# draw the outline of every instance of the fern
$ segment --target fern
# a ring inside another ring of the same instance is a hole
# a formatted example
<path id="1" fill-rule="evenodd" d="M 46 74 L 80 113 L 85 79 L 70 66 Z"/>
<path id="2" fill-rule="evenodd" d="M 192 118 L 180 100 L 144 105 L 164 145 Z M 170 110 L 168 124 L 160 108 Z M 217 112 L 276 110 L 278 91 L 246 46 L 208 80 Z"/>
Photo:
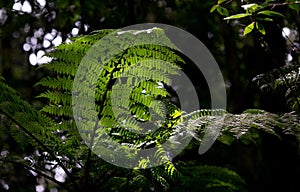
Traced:
<path id="1" fill-rule="evenodd" d="M 1 101 L 0 104 L 1 108 L 0 109 L 2 114 L 13 121 L 16 125 L 16 129 L 22 129 L 26 133 L 29 140 L 33 145 L 38 139 L 36 138 L 44 137 L 48 137 L 46 132 L 47 128 L 53 122 L 51 119 L 44 116 L 37 111 L 33 110 L 30 105 L 21 99 L 14 90 L 2 82 L 0 82 Z"/>
<path id="2" fill-rule="evenodd" d="M 171 95 L 165 90 L 163 85 L 170 83 L 172 75 L 178 75 L 179 67 L 185 62 L 178 56 L 175 48 L 162 46 L 162 44 L 173 45 L 166 37 L 161 29 L 152 29 L 150 35 L 162 41 L 130 47 L 128 45 L 122 45 L 122 42 L 145 42 L 144 38 L 149 38 L 149 31 L 129 31 L 121 32 L 110 30 L 101 30 L 90 35 L 74 38 L 72 43 L 62 45 L 48 55 L 53 58 L 51 63 L 41 66 L 55 72 L 54 77 L 47 77 L 41 80 L 37 85 L 47 87 L 48 91 L 38 96 L 49 99 L 49 103 L 41 110 L 51 116 L 55 116 L 60 119 L 61 124 L 75 125 L 66 122 L 73 121 L 73 115 L 71 111 L 71 95 L 75 93 L 71 91 L 76 71 L 80 70 L 92 78 L 88 81 L 82 81 L 83 85 L 77 95 L 84 94 L 86 97 L 80 97 L 79 101 L 82 105 L 83 113 L 89 114 L 84 107 L 90 100 L 90 97 L 95 96 L 96 109 L 99 122 L 91 121 L 95 118 L 91 116 L 81 116 L 76 114 L 76 118 L 86 119 L 81 134 L 94 151 L 101 150 L 101 154 L 105 153 L 105 146 L 114 146 L 111 140 L 103 141 L 99 136 L 106 134 L 119 143 L 123 144 L 123 150 L 130 151 L 133 155 L 127 158 L 135 158 L 134 154 L 136 149 L 142 149 L 155 146 L 158 148 L 155 154 L 156 161 L 164 164 L 164 168 L 153 169 L 158 183 L 167 186 L 166 181 L 161 175 L 165 175 L 166 178 L 171 178 L 175 175 L 177 171 L 170 158 L 166 156 L 166 151 L 160 144 L 179 131 L 182 127 L 176 127 L 188 118 L 182 118 L 179 108 L 170 103 L 168 99 Z M 96 53 L 102 49 L 111 49 L 107 51 L 115 53 L 122 46 L 129 47 L 117 54 L 103 66 L 100 66 L 102 62 L 106 61 L 105 58 L 99 60 Z M 110 32 L 109 42 L 110 46 L 103 45 L 92 49 L 90 54 L 89 49 L 99 40 Z M 142 123 L 147 122 L 156 121 L 159 128 L 155 131 L 151 132 L 147 132 L 147 128 Z M 79 67 L 80 61 L 87 54 L 88 60 L 94 69 L 84 66 Z M 196 118 L 205 115 L 212 115 L 215 113 L 211 110 L 202 110 L 198 115 L 190 114 L 191 117 Z M 149 166 L 149 159 L 140 159 L 137 167 L 141 168 Z M 92 81 L 97 82 L 95 92 L 91 92 Z M 123 153 L 119 153 L 119 158 L 123 157 Z M 94 73 L 96 69 L 100 69 L 98 73 Z M 108 149 L 106 154 L 111 154 Z M 87 162 L 91 160 L 88 157 Z"/>
<path id="3" fill-rule="evenodd" d="M 203 135 L 205 126 L 209 124 L 212 126 L 222 127 L 221 134 L 218 138 L 218 140 L 225 144 L 230 145 L 235 141 L 238 140 L 246 144 L 253 143 L 255 144 L 260 135 L 261 132 L 269 134 L 281 139 L 281 136 L 285 134 L 295 135 L 299 137 L 300 126 L 299 121 L 299 116 L 294 113 L 287 113 L 280 115 L 267 112 L 263 110 L 255 109 L 249 109 L 240 114 L 234 114 L 226 113 L 223 118 L 218 118 L 218 116 L 203 116 L 198 118 L 192 122 L 194 129 L 196 126 L 196 131 L 200 135 L 194 135 L 196 139 L 201 141 L 199 136 Z"/>
<path id="4" fill-rule="evenodd" d="M 284 92 L 287 102 L 288 107 L 292 110 L 294 110 L 299 111 L 300 107 L 300 94 L 299 90 L 300 84 L 300 69 L 299 64 L 289 64 L 283 67 L 277 68 L 265 74 L 261 74 L 256 76 L 253 80 L 259 86 L 262 91 L 266 91 L 270 92 L 271 91 Z"/>
<path id="5" fill-rule="evenodd" d="M 59 47 L 51 53 L 53 60 L 50 64 L 42 66 L 58 73 L 53 77 L 49 77 L 38 84 L 48 87 L 49 91 L 40 95 L 49 99 L 49 104 L 42 110 L 48 114 L 61 117 L 66 121 L 72 120 L 72 115 L 69 110 L 71 101 L 71 85 L 67 83 L 59 84 L 56 80 L 62 77 L 61 83 L 72 81 L 77 70 L 81 71 L 90 77 L 89 82 L 83 75 L 79 77 L 83 84 L 75 94 L 79 96 L 83 95 L 86 97 L 79 97 L 83 112 L 91 116 L 83 116 L 76 114 L 76 118 L 85 119 L 81 134 L 94 151 L 101 150 L 101 154 L 110 155 L 109 145 L 114 150 L 116 143 L 121 143 L 125 153 L 119 153 L 116 158 L 120 158 L 130 163 L 130 158 L 134 160 L 139 149 L 145 149 L 156 146 L 157 150 L 155 154 L 156 161 L 163 162 L 165 168 L 156 168 L 150 169 L 155 176 L 154 180 L 165 186 L 168 179 L 178 174 L 177 170 L 161 144 L 170 138 L 174 149 L 182 142 L 182 138 L 172 137 L 178 133 L 191 134 L 200 141 L 208 124 L 215 123 L 227 112 L 223 110 L 201 110 L 186 114 L 167 100 L 171 95 L 160 85 L 169 84 L 171 75 L 177 75 L 180 67 L 184 62 L 176 53 L 174 49 L 158 45 L 140 45 L 132 47 L 128 45 L 122 45 L 123 41 L 128 42 L 144 41 L 144 38 L 150 38 L 144 31 L 127 31 L 123 32 L 111 31 L 109 41 L 103 41 L 102 46 L 94 48 L 89 53 L 88 51 L 98 40 L 107 35 L 107 31 L 99 31 L 91 35 L 77 38 L 70 44 L 65 44 Z M 239 138 L 233 131 L 243 131 L 243 127 L 248 127 L 241 122 L 242 128 L 231 129 L 230 122 L 239 125 L 236 119 L 225 120 L 232 115 L 227 113 L 222 125 L 224 133 L 229 132 L 232 137 Z M 85 107 L 91 99 L 95 99 L 98 121 L 93 116 Z M 142 122 L 150 122 L 156 119 L 159 127 L 156 131 L 150 132 L 143 126 Z M 99 58 L 96 52 L 103 52 L 103 49 L 116 54 L 109 62 L 106 58 Z M 163 42 L 171 44 L 160 29 L 151 30 L 151 35 L 162 37 Z M 152 165 L 149 158 L 139 159 L 138 168 L 145 168 Z M 89 66 L 79 66 L 79 62 L 86 53 L 85 62 L 89 62 Z M 268 128 L 262 127 L 271 134 L 275 134 L 270 127 L 271 123 Z M 108 134 L 111 139 L 103 140 L 102 134 Z M 246 138 L 247 133 L 243 137 L 245 142 L 254 138 Z M 224 134 L 218 139 L 225 142 Z M 147 170 L 138 172 L 147 175 Z M 100 38 L 93 38 L 98 32 Z M 128 156 L 126 151 L 130 151 L 132 155 Z M 128 182 L 124 179 L 120 178 L 120 181 Z M 127 48 L 118 53 L 121 48 Z M 145 176 L 136 176 L 140 179 Z M 72 67 L 72 70 L 64 70 Z M 159 62 L 161 60 L 168 62 Z M 66 68 L 62 69 L 65 64 Z"/>
<path id="6" fill-rule="evenodd" d="M 32 145 L 39 153 L 31 157 L 18 158 L 13 157 L 5 158 L 0 157 L 0 161 L 7 163 L 13 163 L 22 165 L 26 168 L 48 178 L 42 171 L 44 168 L 38 163 L 28 164 L 28 160 L 35 162 L 45 162 L 40 160 L 43 159 L 49 161 L 56 161 L 58 166 L 60 166 L 74 183 L 76 185 L 70 172 L 67 168 L 67 163 L 63 160 L 58 158 L 59 155 L 67 155 L 66 150 L 61 150 L 66 146 L 61 138 L 57 134 L 57 130 L 53 129 L 54 121 L 48 117 L 35 110 L 26 102 L 21 99 L 14 90 L 1 81 L 0 84 L 0 113 L 11 122 L 3 127 L 1 127 L 1 132 L 11 137 L 21 146 L 25 146 Z M 45 156 L 41 156 L 39 152 L 43 153 L 48 154 Z M 57 180 L 51 179 L 55 182 Z"/>
<path id="7" fill-rule="evenodd" d="M 209 126 L 221 127 L 221 133 L 217 140 L 229 145 L 235 140 L 239 139 L 246 143 L 255 142 L 258 137 L 254 130 L 260 130 L 279 137 L 282 132 L 295 135 L 299 133 L 299 120 L 296 114 L 286 114 L 281 116 L 257 110 L 250 110 L 238 115 L 229 114 L 224 110 L 215 110 L 204 109 L 187 114 L 177 106 L 170 102 L 171 95 L 165 88 L 185 63 L 180 57 L 176 49 L 161 29 L 154 28 L 150 30 L 123 31 L 113 30 L 100 30 L 88 35 L 73 38 L 71 43 L 62 44 L 49 54 L 52 59 L 51 63 L 40 66 L 53 72 L 51 76 L 46 77 L 35 85 L 47 88 L 45 92 L 41 93 L 39 97 L 48 99 L 48 103 L 39 111 L 35 110 L 27 103 L 20 98 L 14 90 L 1 81 L 0 86 L 0 112 L 2 132 L 13 137 L 22 146 L 33 145 L 37 152 L 22 158 L 4 158 L 0 160 L 7 163 L 21 163 L 26 168 L 62 186 L 68 191 L 79 191 L 97 189 L 102 189 L 108 191 L 147 191 L 151 188 L 159 191 L 171 189 L 172 182 L 180 181 L 189 189 L 189 182 L 187 178 L 189 170 L 183 168 L 172 159 L 172 152 L 181 147 L 184 142 L 189 142 L 188 137 L 192 136 L 202 143 Z M 197 170 L 197 179 L 204 179 L 200 186 L 205 190 L 216 189 L 224 189 L 234 191 L 243 190 L 244 182 L 236 173 L 224 168 L 195 165 L 191 168 Z M 91 152 L 101 151 L 101 155 L 112 155 L 112 150 L 122 147 L 114 158 L 122 159 L 126 163 L 136 167 L 132 170 L 119 168 L 101 159 Z M 53 175 L 54 167 L 62 167 L 68 177 L 67 184 L 57 182 Z M 148 149 L 156 147 L 152 153 L 147 156 L 138 156 L 140 150 Z M 115 57 L 109 59 L 109 55 L 100 56 L 96 54 L 105 50 Z M 74 99 L 82 109 L 80 113 L 74 111 Z M 95 112 L 86 107 L 92 102 L 96 108 Z M 150 44 L 146 44 L 148 37 L 157 40 Z M 162 165 L 154 168 L 144 169 L 155 165 L 155 162 Z M 158 127 L 153 132 L 148 125 Z M 80 121 L 82 126 L 77 126 L 75 120 Z M 163 145 L 167 140 L 169 144 L 167 148 Z M 102 44 L 94 47 L 100 39 Z M 77 88 L 76 81 L 82 82 Z M 79 64 L 86 61 L 86 66 Z"/>
<path id="8" fill-rule="evenodd" d="M 81 145 L 78 133 L 70 128 L 76 127 L 73 120 L 56 123 L 33 109 L 16 95 L 16 92 L 1 82 L 1 106 L 7 106 L 2 109 L 2 127 L 11 127 L 6 129 L 6 133 L 11 134 L 16 130 L 20 137 L 14 136 L 18 143 L 28 142 L 29 141 L 36 145 L 36 148 L 42 151 L 48 150 L 51 154 L 46 153 L 28 156 L 25 159 L 11 156 L 0 159 L 5 164 L 9 163 L 18 164 L 29 170 L 33 171 L 46 178 L 55 182 L 67 190 L 72 191 L 68 186 L 55 180 L 51 175 L 52 169 L 48 170 L 44 170 L 46 165 L 52 162 L 53 159 L 57 159 L 60 165 L 72 168 L 73 175 L 77 173 L 75 163 L 83 167 L 83 163 L 88 160 L 83 157 L 87 149 L 72 151 L 75 146 Z M 91 187 L 108 189 L 113 190 L 127 190 L 132 187 L 136 190 L 147 190 L 151 188 L 159 190 L 173 189 L 178 191 L 181 188 L 171 187 L 170 183 L 178 181 L 188 190 L 191 186 L 191 182 L 196 182 L 198 188 L 211 191 L 216 190 L 239 191 L 244 190 L 244 181 L 235 173 L 225 168 L 209 166 L 198 166 L 190 167 L 193 171 L 197 170 L 197 175 L 193 175 L 192 180 L 186 174 L 190 172 L 181 166 L 173 163 L 160 143 L 156 142 L 158 149 L 155 154 L 155 158 L 159 161 L 164 162 L 164 166 L 142 170 L 135 169 L 131 171 L 127 170 L 117 169 L 111 165 L 94 156 L 90 160 L 94 168 L 89 172 L 91 178 L 95 181 L 101 180 L 101 182 L 91 183 Z M 250 131 L 253 129 L 259 129 L 278 136 L 281 131 L 287 134 L 299 135 L 299 119 L 297 115 L 292 113 L 282 115 L 282 116 L 269 113 L 262 110 L 248 110 L 240 115 L 225 114 L 225 122 L 219 122 L 217 116 L 224 115 L 225 110 L 202 110 L 194 112 L 190 114 L 182 115 L 175 106 L 169 105 L 166 110 L 173 110 L 173 113 L 168 115 L 169 122 L 164 123 L 167 128 L 173 120 L 174 131 L 187 131 L 183 128 L 184 122 L 193 128 L 201 128 L 199 134 L 194 136 L 201 137 L 201 130 L 204 130 L 206 125 L 210 123 L 216 124 L 220 123 L 224 124 L 222 134 L 218 140 L 229 145 L 228 139 L 223 137 L 226 135 L 244 141 L 254 141 L 256 136 Z M 42 134 L 31 129 L 31 125 L 29 119 L 32 121 L 47 122 L 46 127 L 39 127 L 39 131 L 49 129 Z M 69 133 L 64 135 L 68 138 L 63 140 L 56 134 L 50 130 Z M 140 168 L 147 167 L 149 161 L 142 159 L 139 165 Z M 56 155 L 52 155 L 53 149 L 59 154 L 63 154 L 68 159 L 62 158 L 58 159 Z M 33 135 L 24 135 L 27 131 L 19 131 L 25 127 L 27 127 Z M 119 136 L 132 134 L 132 132 L 123 133 L 124 129 L 120 129 Z M 108 171 L 114 173 L 113 175 L 102 175 Z M 142 138 L 133 137 L 129 140 L 137 140 Z M 20 122 L 19 128 L 13 124 Z M 17 113 L 22 113 L 27 112 L 20 117 Z M 274 127 L 280 128 L 279 129 L 274 132 Z M 48 142 L 41 143 L 41 139 Z M 71 150 L 66 154 L 66 149 Z M 241 137 L 241 131 L 245 131 Z M 251 137 L 243 137 L 248 134 Z M 116 181 L 119 185 L 116 189 Z M 33 117 L 23 117 L 27 115 Z M 13 123 L 8 123 L 10 119 Z M 151 144 L 151 139 L 147 142 Z M 53 147 L 49 150 L 48 146 Z M 7 115 L 8 112 L 13 115 Z M 17 129 L 11 129 L 15 126 Z M 120 138 L 123 143 L 124 139 Z M 44 174 L 45 171 L 50 173 Z M 84 162 L 77 161 L 77 159 Z"/>
<path id="9" fill-rule="evenodd" d="M 165 109 L 164 105 L 168 103 L 165 99 L 171 95 L 163 88 L 161 83 L 169 84 L 170 80 L 170 75 L 176 75 L 183 61 L 172 48 L 154 45 L 143 45 L 131 47 L 118 54 L 102 68 L 96 76 L 93 72 L 87 75 L 96 77 L 97 86 L 95 92 L 95 99 L 99 120 L 99 124 L 103 128 L 96 130 L 92 129 L 97 126 L 91 122 L 86 123 L 86 130 L 80 130 L 85 133 L 87 138 L 91 137 L 96 139 L 88 141 L 97 150 L 98 135 L 103 131 L 107 132 L 114 139 L 120 143 L 123 143 L 124 149 L 133 151 L 134 148 L 143 148 L 152 143 L 158 138 L 166 138 L 172 133 L 172 129 L 164 130 L 163 126 L 167 124 L 160 123 L 161 128 L 155 132 L 141 136 L 132 130 L 139 131 L 144 130 L 140 123 L 141 122 L 159 118 L 163 119 L 177 110 L 177 107 Z M 41 66 L 55 72 L 54 77 L 46 77 L 35 85 L 48 88 L 47 92 L 41 94 L 39 97 L 43 97 L 49 99 L 49 103 L 41 110 L 50 116 L 56 116 L 61 122 L 60 127 L 54 126 L 60 130 L 64 130 L 61 125 L 69 125 L 76 129 L 76 125 L 68 122 L 73 122 L 73 115 L 71 111 L 72 95 L 72 83 L 79 66 L 80 62 L 84 55 L 88 53 L 89 48 L 104 36 L 113 30 L 102 30 L 95 33 L 73 39 L 72 43 L 62 45 L 48 55 L 53 58 L 51 63 Z M 155 156 L 160 161 L 164 161 L 166 166 L 158 172 L 153 179 L 167 187 L 166 180 L 159 174 L 164 173 L 168 177 L 174 174 L 174 167 L 169 159 L 164 159 L 164 156 Z M 119 46 L 122 38 L 142 41 L 146 37 L 143 32 L 136 34 L 136 31 L 128 31 L 124 33 L 115 32 L 114 35 L 119 38 L 112 38 L 110 43 Z M 82 92 L 88 96 L 79 101 L 84 105 L 89 101 L 89 96 L 94 95 L 90 90 L 89 81 L 88 84 L 82 88 Z M 152 35 L 160 35 L 165 42 L 170 43 L 161 30 L 155 28 Z M 118 91 L 122 89 L 121 95 L 115 94 L 114 106 L 112 106 L 110 98 L 113 91 Z M 128 105 L 130 111 L 137 119 L 129 118 L 129 114 L 125 116 Z M 93 62 L 99 62 L 96 58 L 88 58 Z M 127 91 L 129 97 L 123 97 Z M 156 102 L 158 98 L 164 102 Z M 90 156 L 85 162 L 91 161 Z M 109 141 L 105 145 L 112 145 Z M 159 60 L 163 60 L 168 62 L 159 62 Z M 87 73 L 91 70 L 82 68 L 81 70 L 89 70 Z M 141 159 L 140 164 L 146 160 Z M 138 76 L 142 81 L 134 77 Z M 103 45 L 99 49 L 107 46 Z M 115 85 L 111 88 L 112 83 Z"/>

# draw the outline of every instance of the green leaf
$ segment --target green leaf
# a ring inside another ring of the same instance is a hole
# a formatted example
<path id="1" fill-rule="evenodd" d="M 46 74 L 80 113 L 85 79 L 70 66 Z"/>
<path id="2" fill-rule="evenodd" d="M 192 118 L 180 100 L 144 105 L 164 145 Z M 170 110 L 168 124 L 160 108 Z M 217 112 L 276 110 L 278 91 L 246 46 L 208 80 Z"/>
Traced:
<path id="1" fill-rule="evenodd" d="M 280 17 L 284 18 L 285 16 L 278 12 L 267 10 L 263 10 L 265 11 L 261 11 L 256 14 L 260 15 L 264 15 L 272 17 Z"/>
<path id="2" fill-rule="evenodd" d="M 219 6 L 217 8 L 218 13 L 222 15 L 223 16 L 227 16 L 225 17 L 229 16 L 229 13 L 227 9 L 223 7 Z"/>
<path id="3" fill-rule="evenodd" d="M 257 22 L 256 23 L 256 27 L 261 34 L 265 35 L 266 34 L 265 29 L 263 25 Z"/>
<path id="4" fill-rule="evenodd" d="M 291 9 L 295 10 L 297 13 L 298 15 L 299 13 L 300 8 L 299 4 L 290 4 L 288 7 Z"/>
<path id="5" fill-rule="evenodd" d="M 218 5 L 219 5 L 227 0 L 218 0 Z"/>
<path id="6" fill-rule="evenodd" d="M 220 5 L 215 5 L 210 9 L 210 13 L 214 12 L 219 6 Z"/>
<path id="7" fill-rule="evenodd" d="M 262 8 L 262 7 L 255 3 L 250 3 L 252 4 L 247 4 L 240 6 L 245 10 L 246 10 L 247 13 L 252 13 L 256 11 L 257 9 Z"/>
<path id="8" fill-rule="evenodd" d="M 244 36 L 245 36 L 251 32 L 253 31 L 255 24 L 255 22 L 252 22 L 252 23 L 245 27 L 244 32 Z"/>
<path id="9" fill-rule="evenodd" d="M 265 18 L 257 18 L 257 20 L 263 21 L 272 22 L 273 20 L 274 19 L 263 17 Z"/>
<path id="10" fill-rule="evenodd" d="M 224 18 L 224 20 L 237 19 L 243 18 L 251 15 L 247 13 L 240 13 L 242 14 L 238 14 L 232 15 L 228 17 Z"/>

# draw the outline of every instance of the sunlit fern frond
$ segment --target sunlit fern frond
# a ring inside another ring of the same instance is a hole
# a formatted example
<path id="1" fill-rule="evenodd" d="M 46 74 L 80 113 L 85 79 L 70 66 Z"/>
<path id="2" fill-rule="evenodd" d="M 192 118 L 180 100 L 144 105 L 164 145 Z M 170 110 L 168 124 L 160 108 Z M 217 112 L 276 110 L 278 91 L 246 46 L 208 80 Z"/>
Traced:
<path id="1" fill-rule="evenodd" d="M 47 55 L 53 58 L 51 62 L 42 66 L 54 72 L 51 76 L 46 77 L 36 84 L 47 88 L 47 90 L 38 97 L 49 99 L 49 103 L 43 107 L 42 111 L 48 115 L 56 118 L 59 123 L 52 126 L 59 131 L 64 131 L 72 136 L 76 132 L 70 132 L 68 129 L 74 130 L 78 128 L 74 122 L 72 110 L 72 95 L 77 94 L 83 94 L 86 96 L 79 99 L 83 106 L 93 98 L 99 122 L 97 130 L 94 130 L 95 126 L 95 122 L 89 120 L 85 125 L 85 130 L 80 130 L 82 136 L 87 138 L 94 134 L 96 139 L 102 130 L 109 134 L 111 138 L 120 143 L 129 150 L 133 148 L 144 148 L 156 143 L 155 140 L 165 140 L 172 134 L 172 126 L 176 124 L 171 122 L 180 118 L 173 114 L 180 109 L 166 100 L 171 96 L 163 86 L 171 82 L 171 77 L 179 74 L 180 66 L 185 63 L 177 54 L 177 50 L 165 35 L 163 30 L 156 28 L 148 31 L 129 31 L 121 32 L 113 30 L 101 30 L 89 35 L 73 38 L 71 43 L 63 44 Z M 163 178 L 157 170 L 153 172 L 157 173 L 155 178 L 157 183 L 167 186 L 167 177 L 171 177 L 174 173 L 175 168 L 170 159 L 164 159 L 165 168 L 161 168 L 161 173 L 165 173 Z M 120 49 L 124 40 L 133 44 L 117 53 L 110 60 L 106 60 L 105 56 L 96 54 L 106 49 L 113 52 Z M 78 75 L 78 70 L 84 71 L 86 77 L 91 77 L 88 81 L 84 81 L 84 75 L 78 78 L 83 77 L 80 89 L 80 93 L 73 93 L 75 75 Z M 144 131 L 143 122 L 156 122 L 155 126 L 161 126 L 157 131 L 142 135 L 133 131 Z M 66 145 L 71 146 L 74 142 L 78 144 L 78 140 L 66 137 L 65 141 Z M 141 44 L 147 40 L 147 38 L 160 39 L 152 42 L 154 44 Z M 95 151 L 97 147 L 97 139 L 94 143 Z M 84 107 L 82 113 L 88 113 Z M 97 44 L 99 40 L 102 40 L 102 44 Z M 165 119 L 169 119 L 168 123 L 164 123 Z M 170 46 L 163 46 L 162 43 L 166 44 Z M 110 34 L 109 38 L 104 37 Z M 86 65 L 79 65 L 85 62 Z M 138 45 L 133 45 L 135 41 Z M 75 118 L 81 118 L 79 115 Z"/>
<path id="2" fill-rule="evenodd" d="M 197 129 L 197 133 L 196 138 L 202 138 L 198 137 L 204 134 L 205 127 L 209 125 L 212 127 L 221 127 L 220 133 L 218 139 L 222 143 L 230 145 L 235 141 L 238 140 L 246 144 L 252 143 L 256 143 L 260 137 L 262 133 L 267 133 L 268 135 L 272 135 L 280 139 L 284 134 L 290 134 L 299 137 L 300 123 L 299 116 L 294 113 L 286 113 L 281 115 L 277 114 L 270 113 L 263 110 L 255 109 L 249 109 L 240 114 L 232 114 L 228 113 L 224 114 L 223 118 L 218 118 L 218 116 L 204 116 L 196 119 L 193 123 Z"/>

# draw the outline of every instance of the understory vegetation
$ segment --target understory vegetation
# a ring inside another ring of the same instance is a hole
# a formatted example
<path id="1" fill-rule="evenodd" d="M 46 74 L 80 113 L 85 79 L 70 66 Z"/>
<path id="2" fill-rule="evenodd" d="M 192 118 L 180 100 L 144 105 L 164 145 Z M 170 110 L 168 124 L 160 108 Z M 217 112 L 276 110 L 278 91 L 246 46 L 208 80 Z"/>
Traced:
<path id="1" fill-rule="evenodd" d="M 300 191 L 300 100 L 299 29 L 295 27 L 296 38 L 285 40 L 285 57 L 278 59 L 270 38 L 273 27 L 288 22 L 292 14 L 299 14 L 299 1 L 233 1 L 219 0 L 205 7 L 212 16 L 223 20 L 222 26 L 228 25 L 237 30 L 234 34 L 237 41 L 241 39 L 248 39 L 244 46 L 251 51 L 249 45 L 254 44 L 267 55 L 262 59 L 275 65 L 239 77 L 237 72 L 230 76 L 230 69 L 225 72 L 225 78 L 232 82 L 233 88 L 229 90 L 229 109 L 201 109 L 190 112 L 182 111 L 177 96 L 169 85 L 172 76 L 179 75 L 179 71 L 191 72 L 191 79 L 199 78 L 199 74 L 193 74 L 193 64 L 172 43 L 162 28 L 123 31 L 107 27 L 87 33 L 82 25 L 81 34 L 68 37 L 68 41 L 45 51 L 51 61 L 36 68 L 37 73 L 42 74 L 29 89 L 34 98 L 24 98 L 22 90 L 13 87 L 7 75 L 0 71 L 0 119 L 0 191 L 88 191 L 202 191 L 206 192 L 221 191 Z M 239 89 L 242 81 L 248 78 L 257 89 L 265 100 L 259 100 L 255 96 L 242 108 L 231 103 L 233 99 L 239 104 L 238 90 L 243 94 L 240 99 L 247 98 L 243 88 Z M 203 155 L 199 147 L 206 143 L 205 135 L 210 135 L 214 143 Z M 161 40 L 155 44 L 124 45 L 123 42 L 147 42 L 148 38 Z M 187 10 L 191 9 L 188 4 L 172 1 L 177 8 L 182 6 Z M 153 153 L 145 156 L 140 155 L 140 150 L 154 149 Z M 158 127 L 155 131 L 148 130 L 145 121 Z M 117 159 L 121 159 L 128 167 L 117 166 Z M 238 61 L 242 51 L 238 50 L 237 57 L 232 57 L 233 63 Z M 183 12 L 174 12 L 170 19 L 179 17 Z M 282 103 L 273 103 L 272 96 L 279 98 Z M 183 144 L 184 148 L 179 154 L 173 155 Z M 125 48 L 116 54 L 108 55 L 123 47 Z M 230 55 L 232 51 L 227 48 L 223 50 Z M 210 101 L 204 101 L 204 106 L 209 106 Z M 246 71 L 244 64 L 245 69 L 237 68 L 232 70 Z M 299 21 L 289 24 L 299 26 Z M 197 93 L 205 98 L 207 93 Z M 223 47 L 231 43 L 225 40 Z M 92 101 L 94 112 L 89 107 Z M 133 1 L 126 1 L 128 7 Z M 62 9 L 64 4 L 57 3 Z M 118 17 L 112 13 L 111 18 Z M 96 55 L 100 52 L 107 55 Z"/>

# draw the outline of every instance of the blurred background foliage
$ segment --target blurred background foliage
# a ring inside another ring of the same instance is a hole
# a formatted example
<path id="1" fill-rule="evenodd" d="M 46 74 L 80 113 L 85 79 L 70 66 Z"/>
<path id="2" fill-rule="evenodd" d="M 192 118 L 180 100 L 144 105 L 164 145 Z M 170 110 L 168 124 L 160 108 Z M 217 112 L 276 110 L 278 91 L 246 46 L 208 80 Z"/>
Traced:
<path id="1" fill-rule="evenodd" d="M 287 90 L 279 87 L 276 91 L 261 91 L 262 85 L 269 84 L 265 88 L 274 86 L 265 79 L 257 83 L 252 81 L 258 74 L 268 74 L 274 80 L 277 76 L 268 72 L 292 64 L 299 65 L 299 39 L 300 21 L 299 10 L 295 6 L 293 10 L 287 6 L 290 1 L 266 1 L 258 0 L 257 3 L 269 2 L 274 4 L 270 9 L 280 12 L 286 17 L 276 19 L 272 22 L 263 23 L 266 35 L 254 32 L 246 36 L 243 35 L 243 30 L 249 23 L 251 19 L 227 21 L 222 18 L 227 16 L 223 9 L 223 17 L 214 12 L 210 13 L 212 6 L 219 4 L 232 15 L 243 12 L 242 5 L 249 1 L 210 1 L 186 0 L 0 0 L 0 74 L 5 78 L 7 83 L 18 91 L 21 97 L 39 109 L 45 101 L 34 98 L 42 91 L 33 85 L 50 72 L 42 70 L 36 70 L 38 66 L 48 61 L 43 55 L 62 43 L 70 41 L 71 37 L 89 33 L 94 30 L 125 27 L 129 25 L 148 22 L 169 24 L 182 28 L 199 38 L 211 52 L 217 61 L 223 73 L 225 79 L 228 97 L 228 111 L 232 113 L 238 113 L 250 108 L 258 108 L 277 113 L 290 112 L 291 108 L 287 102 Z M 273 136 L 263 135 L 264 140 L 259 140 L 257 144 L 240 144 L 235 143 L 229 148 L 221 143 L 216 143 L 215 147 L 206 155 L 197 157 L 200 161 L 231 168 L 238 172 L 248 182 L 250 191 L 264 191 L 262 189 L 273 191 L 292 191 L 299 187 L 299 157 L 294 153 L 299 147 L 294 139 L 287 136 L 282 142 Z M 35 177 L 17 166 L 1 170 L 1 174 L 10 178 L 10 191 L 39 191 L 30 184 L 37 182 Z M 205 107 L 209 105 L 209 96 L 207 91 L 202 91 L 206 86 L 205 82 L 196 81 L 196 86 L 203 100 L 199 102 Z M 11 153 L 20 153 L 13 141 L 0 138 L 0 145 L 9 149 Z M 197 80 L 198 74 L 191 69 L 186 69 L 192 79 Z M 192 149 L 178 158 L 194 157 Z M 189 181 L 186 177 L 183 181 L 183 185 L 189 186 L 197 181 Z M 7 184 L 0 177 L 0 183 L 4 190 Z M 174 183 L 174 189 L 181 188 Z M 264 45 L 268 44 L 268 51 Z M 290 175 L 290 171 L 297 171 Z M 261 80 L 258 76 L 255 81 Z M 226 162 L 222 161 L 227 158 Z"/>

